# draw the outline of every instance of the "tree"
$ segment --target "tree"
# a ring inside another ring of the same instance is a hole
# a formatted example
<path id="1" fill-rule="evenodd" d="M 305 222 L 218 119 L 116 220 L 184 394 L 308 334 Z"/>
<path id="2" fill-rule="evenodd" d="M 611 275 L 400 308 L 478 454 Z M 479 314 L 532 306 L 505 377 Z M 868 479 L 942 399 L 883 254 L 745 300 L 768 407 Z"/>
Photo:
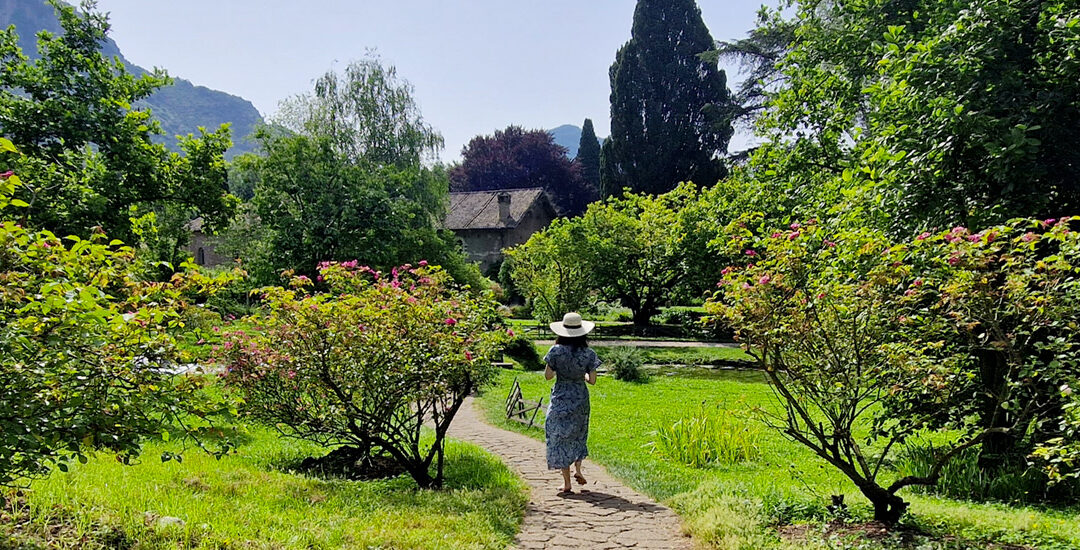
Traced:
<path id="1" fill-rule="evenodd" d="M 451 233 L 439 229 L 448 197 L 447 173 L 440 166 L 426 167 L 423 161 L 436 153 L 442 141 L 440 136 L 424 122 L 413 101 L 409 84 L 398 80 L 393 67 L 383 67 L 376 58 L 352 62 L 341 77 L 330 72 L 319 79 L 313 94 L 305 94 L 283 103 L 283 118 L 277 128 L 265 127 L 256 134 L 265 156 L 245 159 L 243 167 L 257 178 L 252 204 L 269 243 L 251 248 L 250 263 L 270 262 L 269 268 L 261 265 L 252 266 L 257 273 L 267 274 L 290 270 L 312 277 L 319 262 L 355 260 L 381 269 L 423 259 L 445 266 L 458 280 L 479 284 L 479 271 L 465 260 Z M 250 226 L 252 219 L 237 220 L 238 227 Z"/>
<path id="2" fill-rule="evenodd" d="M 716 279 L 697 273 L 702 252 L 706 254 L 706 274 L 714 259 L 704 251 L 690 249 L 709 241 L 713 235 L 701 231 L 699 211 L 691 207 L 699 200 L 698 189 L 691 184 L 684 184 L 671 192 L 657 196 L 628 194 L 591 204 L 582 216 L 557 222 L 545 230 L 534 235 L 527 243 L 508 252 L 514 283 L 532 303 L 538 318 L 558 319 L 566 312 L 582 307 L 590 292 L 607 299 L 614 300 L 631 310 L 635 326 L 647 326 L 653 316 L 676 295 L 701 294 L 697 286 L 704 279 L 712 287 Z M 693 232 L 695 238 L 687 239 L 688 232 Z"/>
<path id="3" fill-rule="evenodd" d="M 611 93 L 611 135 L 604 149 L 604 190 L 606 195 L 618 194 L 625 186 L 636 192 L 658 194 L 673 189 L 679 182 L 692 181 L 705 186 L 713 185 L 726 174 L 722 158 L 733 131 L 730 122 L 731 98 L 726 86 L 725 73 L 700 54 L 714 49 L 714 44 L 694 0 L 639 0 L 635 9 L 631 40 L 620 48 L 610 69 Z"/>
<path id="4" fill-rule="evenodd" d="M 587 117 L 583 123 L 582 131 L 579 143 L 578 153 L 575 162 L 584 185 L 591 189 L 599 191 L 600 187 L 600 144 L 596 136 L 592 120 Z"/>
<path id="5" fill-rule="evenodd" d="M 450 286 L 446 273 L 435 267 L 404 265 L 382 275 L 353 261 L 320 266 L 319 276 L 330 290 L 326 293 L 307 293 L 312 281 L 304 276 L 292 279 L 290 288 L 263 288 L 270 313 L 258 322 L 266 329 L 258 334 L 238 331 L 227 334 L 219 352 L 227 369 L 226 382 L 243 394 L 246 413 L 290 436 L 312 441 L 327 447 L 352 447 L 359 456 L 386 455 L 405 469 L 422 488 L 440 487 L 443 481 L 445 435 L 454 417 L 468 395 L 492 381 L 496 374 L 491 358 L 509 339 L 508 331 L 498 323 L 497 303 L 489 295 L 478 296 Z M 423 442 L 427 421 L 434 427 L 434 440 Z"/>
<path id="6" fill-rule="evenodd" d="M 228 220 L 235 202 L 225 189 L 226 171 L 222 153 L 231 145 L 228 127 L 196 137 L 189 136 L 179 139 L 183 155 L 170 152 L 152 139 L 162 131 L 149 111 L 135 109 L 132 105 L 171 81 L 164 72 L 156 71 L 136 78 L 127 72 L 119 59 L 107 59 L 100 51 L 109 28 L 106 16 L 96 12 L 94 1 L 84 1 L 81 14 L 63 2 L 50 0 L 58 15 L 63 34 L 58 36 L 43 32 L 37 40 L 41 58 L 31 61 L 18 47 L 18 37 L 13 26 L 0 33 L 0 130 L 20 146 L 23 153 L 10 166 L 24 176 L 25 184 L 18 196 L 30 205 L 22 214 L 31 224 L 62 234 L 88 235 L 98 226 L 114 237 L 131 240 L 130 209 L 147 212 L 168 207 L 181 208 L 204 217 L 210 227 Z"/>
<path id="7" fill-rule="evenodd" d="M 882 214 L 866 220 L 900 235 L 933 227 L 985 227 L 1018 216 L 1049 217 L 1075 209 L 1080 201 L 1080 153 L 1068 144 L 1076 141 L 1080 120 L 1080 66 L 1076 65 L 1080 10 L 1074 3 L 1057 0 L 982 0 L 958 3 L 874 1 L 858 4 L 811 1 L 798 3 L 793 23 L 766 20 L 759 35 L 784 35 L 784 29 L 794 24 L 793 40 L 779 63 L 779 84 L 759 125 L 766 140 L 754 163 L 760 178 L 773 181 L 804 197 L 800 208 L 810 215 L 827 214 L 833 204 L 880 210 Z"/>
<path id="8" fill-rule="evenodd" d="M 788 54 L 795 39 L 794 32 L 795 26 L 792 20 L 784 18 L 779 11 L 764 6 L 759 10 L 757 26 L 748 33 L 745 39 L 718 42 L 715 54 L 716 58 L 739 62 L 748 73 L 733 96 L 734 110 L 731 123 L 749 128 L 767 108 L 772 95 L 783 82 L 784 76 L 779 67 L 779 63 Z"/>
<path id="9" fill-rule="evenodd" d="M 567 149 L 556 144 L 552 135 L 545 130 L 526 130 L 517 126 L 510 126 L 503 130 L 497 130 L 492 136 L 476 136 L 462 149 L 462 162 L 450 170 L 451 189 L 455 191 L 479 191 L 539 187 L 545 190 L 561 215 L 576 215 L 584 211 L 587 204 L 595 200 L 597 191 L 582 180 L 577 171 L 567 156 Z"/>
<path id="10" fill-rule="evenodd" d="M 968 448 L 987 443 L 1001 435 L 1047 442 L 1047 454 L 1068 457 L 1067 422 L 1058 423 L 1069 400 L 1057 386 L 1080 366 L 1080 345 L 1067 312 L 1075 308 L 1080 238 L 1066 226 L 1023 220 L 973 235 L 961 227 L 934 235 L 926 233 L 904 243 L 895 243 L 874 229 L 829 230 L 811 221 L 768 233 L 760 215 L 746 217 L 730 225 L 730 248 L 747 258 L 746 265 L 727 267 L 718 298 L 707 306 L 734 326 L 742 343 L 765 371 L 784 408 L 769 420 L 781 433 L 806 446 L 850 478 L 875 507 L 875 519 L 891 524 L 897 522 L 909 505 L 896 493 L 907 485 L 934 485 L 949 461 Z M 888 482 L 890 452 L 919 432 L 947 428 L 929 471 L 919 475 L 896 476 Z M 1004 368 L 987 371 L 984 356 L 993 355 Z"/>
<path id="11" fill-rule="evenodd" d="M 582 228 L 571 219 L 556 219 L 548 228 L 532 235 L 526 243 L 504 251 L 514 286 L 528 301 L 532 308 L 534 318 L 541 320 L 558 321 L 567 312 L 581 310 L 587 303 L 591 286 L 591 266 L 586 262 L 584 253 L 581 249 L 585 242 Z"/>
<path id="12" fill-rule="evenodd" d="M 5 281 L 0 292 L 0 485 L 19 483 L 27 478 L 47 474 L 53 467 L 66 471 L 71 460 L 85 461 L 93 450 L 107 450 L 126 463 L 140 454 L 144 439 L 175 434 L 196 437 L 196 442 L 212 428 L 213 413 L 223 410 L 203 389 L 205 377 L 173 375 L 175 365 L 186 362 L 173 337 L 182 329 L 182 312 L 228 282 L 228 278 L 203 276 L 192 266 L 166 283 L 145 282 L 134 249 L 97 231 L 87 240 L 72 235 L 62 240 L 47 230 L 29 230 L 11 219 L 26 203 L 11 196 L 24 183 L 9 171 L 0 177 L 0 280 Z M 11 152 L 14 148 L 8 140 L 0 139 L 0 149 Z"/>
<path id="13" fill-rule="evenodd" d="M 610 198 L 592 205 L 583 217 L 575 221 L 581 227 L 586 243 L 579 248 L 585 255 L 585 261 L 590 267 L 591 286 L 603 296 L 615 300 L 631 310 L 633 322 L 638 327 L 649 326 L 651 317 L 674 296 L 683 272 L 683 251 L 679 245 L 682 227 L 679 222 L 679 212 L 696 197 L 696 189 L 690 184 L 685 184 L 675 190 L 658 196 L 627 194 L 618 199 Z"/>

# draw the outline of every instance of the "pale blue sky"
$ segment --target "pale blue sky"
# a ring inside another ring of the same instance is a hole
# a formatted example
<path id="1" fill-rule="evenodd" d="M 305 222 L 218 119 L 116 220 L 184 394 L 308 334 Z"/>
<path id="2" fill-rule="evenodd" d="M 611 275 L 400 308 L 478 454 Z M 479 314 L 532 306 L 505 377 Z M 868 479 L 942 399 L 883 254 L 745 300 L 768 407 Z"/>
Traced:
<path id="1" fill-rule="evenodd" d="M 129 61 L 145 67 L 162 66 L 172 75 L 247 98 L 266 116 L 272 114 L 281 98 L 310 90 L 313 80 L 330 68 L 338 67 L 374 48 L 385 61 L 396 66 L 400 75 L 412 83 L 425 119 L 446 137 L 445 160 L 455 160 L 468 139 L 515 123 L 530 128 L 552 128 L 562 124 L 580 125 L 585 117 L 592 118 L 599 136 L 608 134 L 608 70 L 617 48 L 629 39 L 635 0 L 474 0 L 453 2 L 436 0 L 99 0 L 99 9 L 111 13 L 112 35 Z M 753 24 L 760 1 L 698 0 L 714 40 L 743 37 Z M 729 87 L 739 78 L 729 67 Z M 738 135 L 731 148 L 737 149 L 746 138 Z"/>

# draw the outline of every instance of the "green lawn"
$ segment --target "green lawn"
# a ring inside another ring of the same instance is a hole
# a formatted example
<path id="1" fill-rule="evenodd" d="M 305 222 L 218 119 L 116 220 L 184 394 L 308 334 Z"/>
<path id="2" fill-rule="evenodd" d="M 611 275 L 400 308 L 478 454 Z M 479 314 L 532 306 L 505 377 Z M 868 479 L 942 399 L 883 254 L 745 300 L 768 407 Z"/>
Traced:
<path id="1" fill-rule="evenodd" d="M 655 365 L 685 365 L 689 366 L 728 365 L 734 363 L 743 363 L 750 364 L 754 360 L 741 349 L 736 347 L 640 347 L 639 349 L 643 355 L 646 364 Z M 593 348 L 602 360 L 613 348 L 606 346 L 594 346 Z M 550 345 L 536 345 L 539 354 L 542 358 L 551 347 Z"/>
<path id="2" fill-rule="evenodd" d="M 745 410 L 757 406 L 775 410 L 776 404 L 761 374 L 755 371 L 709 371 L 705 377 L 654 376 L 648 384 L 623 383 L 604 376 L 591 391 L 593 406 L 589 446 L 591 457 L 635 488 L 673 507 L 683 518 L 688 529 L 699 540 L 715 548 L 780 548 L 804 546 L 782 541 L 770 525 L 798 521 L 821 525 L 815 518 L 826 518 L 824 507 L 830 494 L 844 493 L 856 519 L 867 519 L 870 514 L 863 498 L 849 481 L 807 450 L 766 429 L 761 442 L 762 458 L 749 464 L 695 469 L 672 462 L 651 452 L 648 446 L 658 425 L 669 425 L 703 405 L 731 410 Z M 964 502 L 913 494 L 904 495 L 913 504 L 907 522 L 938 535 L 950 534 L 973 542 L 920 548 L 986 548 L 984 541 L 1030 544 L 1040 548 L 1080 548 L 1080 513 Z M 551 385 L 540 373 L 503 372 L 497 387 L 485 393 L 481 401 L 492 423 L 542 439 L 543 432 L 501 418 L 502 402 L 514 377 L 518 378 L 526 398 L 546 397 Z M 867 548 L 881 548 L 887 545 L 875 544 Z"/>
<path id="3" fill-rule="evenodd" d="M 33 542 L 50 541 L 50 548 L 132 547 L 137 549 L 180 548 L 306 549 L 339 548 L 450 549 L 504 549 L 516 533 L 527 501 L 525 485 L 496 459 L 474 446 L 454 441 L 448 448 L 446 489 L 437 491 L 419 490 L 408 477 L 366 482 L 316 478 L 290 472 L 289 468 L 304 457 L 324 454 L 309 444 L 281 438 L 263 428 L 252 429 L 250 441 L 220 461 L 196 450 L 188 450 L 182 463 L 161 463 L 156 457 L 169 446 L 149 445 L 140 464 L 126 467 L 107 455 L 97 456 L 88 463 L 34 482 L 25 495 L 32 524 L 19 530 L 17 542 L 8 541 L 15 529 L 9 520 L 0 524 L 0 548 L 34 548 Z M 183 527 L 160 527 L 151 518 L 168 515 L 185 521 Z M 19 500 L 9 491 L 10 501 Z"/>

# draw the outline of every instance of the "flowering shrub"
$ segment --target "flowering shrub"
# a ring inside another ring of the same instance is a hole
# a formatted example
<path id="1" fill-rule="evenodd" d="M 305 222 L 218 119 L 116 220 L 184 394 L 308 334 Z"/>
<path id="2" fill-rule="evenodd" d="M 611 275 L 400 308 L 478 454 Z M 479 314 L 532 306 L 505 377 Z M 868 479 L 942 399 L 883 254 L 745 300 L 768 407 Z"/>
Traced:
<path id="1" fill-rule="evenodd" d="M 47 474 L 53 466 L 65 471 L 69 460 L 85 461 L 91 449 L 108 449 L 125 463 L 139 453 L 141 440 L 149 436 L 167 436 L 178 427 L 194 437 L 211 427 L 205 423 L 191 424 L 191 412 L 205 418 L 216 407 L 202 391 L 203 377 L 174 376 L 173 370 L 181 359 L 172 336 L 183 328 L 181 318 L 192 294 L 206 294 L 226 283 L 224 278 L 211 279 L 196 272 L 181 274 L 164 283 L 141 281 L 133 250 L 97 231 L 89 241 L 73 237 L 61 239 L 47 231 L 32 231 L 7 218 L 26 203 L 11 199 L 11 193 L 21 182 L 9 173 L 0 175 L 0 305 L 0 484 L 11 484 L 29 476 Z M 0 139 L 0 148 L 13 152 L 9 141 Z"/>
<path id="2" fill-rule="evenodd" d="M 443 440 L 451 421 L 467 395 L 492 380 L 496 373 L 491 359 L 510 337 L 500 325 L 496 302 L 488 295 L 480 296 L 452 287 L 448 275 L 438 267 L 404 265 L 386 275 L 352 262 L 320 264 L 316 282 L 302 276 L 292 278 L 288 288 L 261 289 L 269 314 L 259 321 L 265 329 L 257 334 L 238 331 L 225 334 L 218 354 L 227 370 L 225 380 L 242 393 L 248 415 L 279 428 L 284 434 L 331 446 L 351 446 L 365 453 L 384 453 L 403 466 L 421 487 L 440 486 L 443 476 Z M 425 448 L 420 443 L 425 420 L 434 428 L 435 440 Z M 327 292 L 313 292 L 315 282 L 326 285 Z"/>
<path id="3" fill-rule="evenodd" d="M 717 296 L 707 307 L 737 328 L 738 337 L 765 370 L 778 396 L 787 405 L 784 413 L 772 419 L 773 425 L 845 473 L 874 505 L 876 520 L 896 522 L 908 506 L 895 492 L 908 485 L 935 483 L 943 466 L 965 449 L 981 444 L 983 453 L 996 453 L 1027 437 L 1025 453 L 1041 442 L 1044 456 L 1057 456 L 1057 467 L 1070 464 L 1064 436 L 1069 424 L 1060 422 L 1067 407 L 1058 386 L 1078 368 L 1078 242 L 1067 221 L 1020 221 L 975 234 L 961 227 L 937 234 L 923 233 L 909 243 L 897 244 L 867 229 L 830 232 L 813 221 L 793 224 L 779 232 L 761 227 L 760 217 L 748 216 L 729 226 L 731 252 L 741 252 L 747 263 L 725 269 Z M 893 447 L 922 429 L 949 427 L 962 434 L 953 445 L 944 447 L 926 476 L 906 476 L 883 486 L 879 477 Z M 869 427 L 867 443 L 854 434 Z M 864 444 L 873 444 L 876 450 L 868 453 Z"/>
<path id="4" fill-rule="evenodd" d="M 922 234 L 905 248 L 915 271 L 901 295 L 904 332 L 911 339 L 902 359 L 924 377 L 898 389 L 893 412 L 928 426 L 987 432 L 981 444 L 980 465 L 991 471 L 1003 467 L 1022 468 L 1035 447 L 1056 448 L 1068 442 L 1070 397 L 1065 389 L 1080 370 L 1080 327 L 1076 324 L 1080 305 L 1080 234 L 1070 228 L 1070 218 L 1043 220 L 1018 220 L 977 233 L 960 226 L 935 235 Z M 934 403 L 920 397 L 927 384 L 951 389 L 948 400 Z M 1075 462 L 1066 460 L 1045 463 L 1047 473 L 1056 479 Z"/>

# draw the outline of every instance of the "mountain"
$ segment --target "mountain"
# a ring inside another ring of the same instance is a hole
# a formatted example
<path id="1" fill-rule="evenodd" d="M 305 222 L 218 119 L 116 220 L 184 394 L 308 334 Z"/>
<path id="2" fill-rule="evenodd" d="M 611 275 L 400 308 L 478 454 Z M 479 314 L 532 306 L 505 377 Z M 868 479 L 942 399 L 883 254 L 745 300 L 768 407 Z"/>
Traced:
<path id="1" fill-rule="evenodd" d="M 553 136 L 555 143 L 568 149 L 568 157 L 572 159 L 576 158 L 580 142 L 582 129 L 578 126 L 567 124 L 547 131 Z M 602 146 L 603 140 L 598 137 L 598 141 Z"/>
<path id="2" fill-rule="evenodd" d="M 234 145 L 226 154 L 227 158 L 255 150 L 255 144 L 246 138 L 262 120 L 258 110 L 248 101 L 238 96 L 196 85 L 187 80 L 174 77 L 174 84 L 159 90 L 145 100 L 136 104 L 136 108 L 149 108 L 164 130 L 163 142 L 175 147 L 175 135 L 197 134 L 200 126 L 213 130 L 223 123 L 231 123 Z M 36 35 L 41 30 L 59 34 L 60 27 L 53 8 L 43 0 L 0 0 L 0 26 L 15 25 L 24 54 L 32 58 L 38 57 Z M 142 75 L 149 71 L 127 61 L 114 41 L 110 37 L 102 48 L 102 52 L 108 57 L 119 57 L 131 74 Z"/>

